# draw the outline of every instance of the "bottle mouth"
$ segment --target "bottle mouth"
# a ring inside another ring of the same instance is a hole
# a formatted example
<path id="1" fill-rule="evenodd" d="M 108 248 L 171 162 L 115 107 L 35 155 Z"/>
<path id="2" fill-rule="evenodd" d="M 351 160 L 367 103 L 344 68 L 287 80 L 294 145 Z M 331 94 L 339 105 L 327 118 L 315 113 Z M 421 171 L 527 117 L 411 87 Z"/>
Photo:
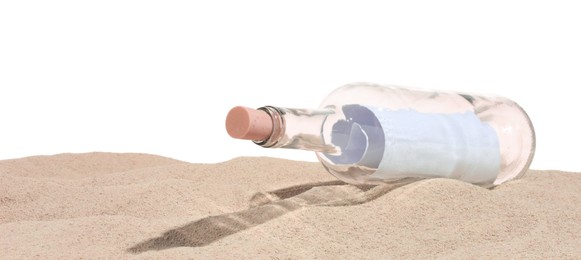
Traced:
<path id="1" fill-rule="evenodd" d="M 265 106 L 257 109 L 257 110 L 267 114 L 270 118 L 270 127 L 271 131 L 266 138 L 258 140 L 253 140 L 254 143 L 262 147 L 268 148 L 276 145 L 280 139 L 280 137 L 284 135 L 286 127 L 285 122 L 284 116 L 285 112 L 277 107 L 271 106 Z"/>
<path id="2" fill-rule="evenodd" d="M 335 113 L 331 110 L 325 109 L 304 109 L 288 108 L 269 106 L 265 106 L 257 109 L 270 116 L 270 122 L 272 122 L 272 130 L 268 138 L 261 140 L 253 140 L 254 143 L 262 147 L 269 148 L 283 148 L 296 149 L 334 154 L 338 154 L 339 148 L 329 143 L 325 143 L 321 132 L 322 126 L 329 115 Z"/>

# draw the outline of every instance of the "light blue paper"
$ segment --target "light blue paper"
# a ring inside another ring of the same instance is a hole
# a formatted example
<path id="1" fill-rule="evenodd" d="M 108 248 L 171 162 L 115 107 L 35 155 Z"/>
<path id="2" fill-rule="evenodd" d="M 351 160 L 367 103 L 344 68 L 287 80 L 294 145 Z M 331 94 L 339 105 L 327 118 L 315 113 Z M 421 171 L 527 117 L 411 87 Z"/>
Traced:
<path id="1" fill-rule="evenodd" d="M 493 183 L 498 174 L 500 166 L 500 154 L 498 138 L 494 129 L 486 123 L 481 122 L 479 118 L 472 112 L 458 113 L 423 113 L 411 110 L 394 110 L 356 105 L 347 105 L 342 108 L 348 120 L 341 122 L 341 126 L 334 128 L 332 142 L 343 148 L 343 155 L 334 157 L 328 156 L 334 163 L 347 164 L 355 164 L 378 169 L 370 177 L 384 179 L 396 179 L 408 177 L 433 178 L 441 177 L 458 179 L 472 183 Z"/>

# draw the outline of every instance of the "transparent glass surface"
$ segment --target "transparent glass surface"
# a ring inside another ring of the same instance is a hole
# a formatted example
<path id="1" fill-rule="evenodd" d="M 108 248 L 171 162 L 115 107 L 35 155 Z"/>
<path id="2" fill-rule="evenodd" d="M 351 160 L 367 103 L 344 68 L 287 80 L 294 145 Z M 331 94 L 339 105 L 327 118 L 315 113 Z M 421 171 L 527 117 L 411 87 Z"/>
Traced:
<path id="1" fill-rule="evenodd" d="M 533 158 L 535 147 L 535 135 L 530 119 L 522 108 L 514 102 L 506 98 L 449 92 L 423 90 L 392 86 L 384 86 L 369 84 L 352 84 L 340 88 L 331 93 L 321 104 L 321 109 L 330 109 L 336 112 L 327 117 L 321 129 L 323 142 L 339 146 L 342 156 L 317 151 L 317 156 L 329 172 L 346 182 L 355 183 L 377 183 L 413 177 L 422 178 L 439 177 L 460 178 L 488 167 L 487 171 L 479 175 L 488 175 L 483 179 L 477 176 L 467 177 L 469 182 L 485 186 L 496 185 L 521 176 L 525 174 Z M 392 113 L 386 122 L 380 123 L 353 109 L 347 109 L 355 104 Z M 395 172 L 377 175 L 378 162 L 395 157 L 390 163 L 395 164 L 425 164 L 421 167 L 382 166 Z M 368 138 L 366 148 L 345 149 L 349 142 L 358 139 Z M 390 131 L 400 131 L 399 136 L 387 141 L 381 139 L 381 133 L 387 136 Z M 402 139 L 423 142 L 421 146 L 401 145 Z M 390 149 L 390 145 L 397 146 L 399 150 L 391 150 L 392 155 L 381 157 L 378 155 Z M 449 176 L 431 175 L 441 167 L 448 168 L 441 171 Z M 430 149 L 435 152 L 422 156 L 417 155 Z M 498 158 L 487 158 L 492 154 L 498 153 Z M 358 121 L 360 126 L 355 126 L 349 121 Z M 358 161 L 357 153 L 365 153 Z M 336 138 L 346 132 L 348 137 Z M 347 152 L 356 156 L 345 156 Z M 394 124 L 406 125 L 401 127 Z M 430 142 L 435 144 L 429 147 Z"/>
<path id="2" fill-rule="evenodd" d="M 328 171 L 343 181 L 356 184 L 376 184 L 401 181 L 411 178 L 454 178 L 489 187 L 524 175 L 533 158 L 535 147 L 535 137 L 532 124 L 523 109 L 511 100 L 500 97 L 415 89 L 403 87 L 359 83 L 344 86 L 331 93 L 322 103 L 319 109 L 314 110 L 271 107 L 261 107 L 273 117 L 274 131 L 270 138 L 256 143 L 265 147 L 302 149 L 316 152 L 318 158 Z"/>

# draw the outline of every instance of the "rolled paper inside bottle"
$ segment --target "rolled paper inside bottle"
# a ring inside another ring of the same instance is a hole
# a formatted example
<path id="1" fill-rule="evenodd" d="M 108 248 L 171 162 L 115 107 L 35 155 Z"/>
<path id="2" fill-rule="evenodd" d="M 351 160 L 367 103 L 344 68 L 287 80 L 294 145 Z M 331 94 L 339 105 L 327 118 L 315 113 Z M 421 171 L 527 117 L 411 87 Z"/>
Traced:
<path id="1" fill-rule="evenodd" d="M 342 108 L 346 119 L 335 124 L 332 134 L 332 143 L 341 147 L 343 152 L 341 156 L 326 156 L 333 162 L 339 164 L 355 164 L 377 169 L 370 177 L 381 179 L 397 179 L 409 177 L 429 178 L 442 177 L 457 179 L 476 184 L 492 184 L 500 171 L 500 152 L 498 138 L 493 128 L 479 119 L 473 112 L 443 114 L 439 113 L 424 113 L 411 110 L 391 110 L 384 108 L 356 105 L 347 105 Z"/>

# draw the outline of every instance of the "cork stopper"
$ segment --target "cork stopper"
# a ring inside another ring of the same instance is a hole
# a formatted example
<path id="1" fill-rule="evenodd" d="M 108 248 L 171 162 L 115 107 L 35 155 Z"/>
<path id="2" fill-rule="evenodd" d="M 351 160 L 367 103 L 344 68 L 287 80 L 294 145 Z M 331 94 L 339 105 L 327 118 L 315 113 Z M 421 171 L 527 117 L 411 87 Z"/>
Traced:
<path id="1" fill-rule="evenodd" d="M 261 141 L 269 138 L 273 130 L 273 121 L 269 114 L 264 111 L 240 106 L 233 107 L 228 114 L 226 120 L 226 130 L 231 137 L 239 139 Z"/>

